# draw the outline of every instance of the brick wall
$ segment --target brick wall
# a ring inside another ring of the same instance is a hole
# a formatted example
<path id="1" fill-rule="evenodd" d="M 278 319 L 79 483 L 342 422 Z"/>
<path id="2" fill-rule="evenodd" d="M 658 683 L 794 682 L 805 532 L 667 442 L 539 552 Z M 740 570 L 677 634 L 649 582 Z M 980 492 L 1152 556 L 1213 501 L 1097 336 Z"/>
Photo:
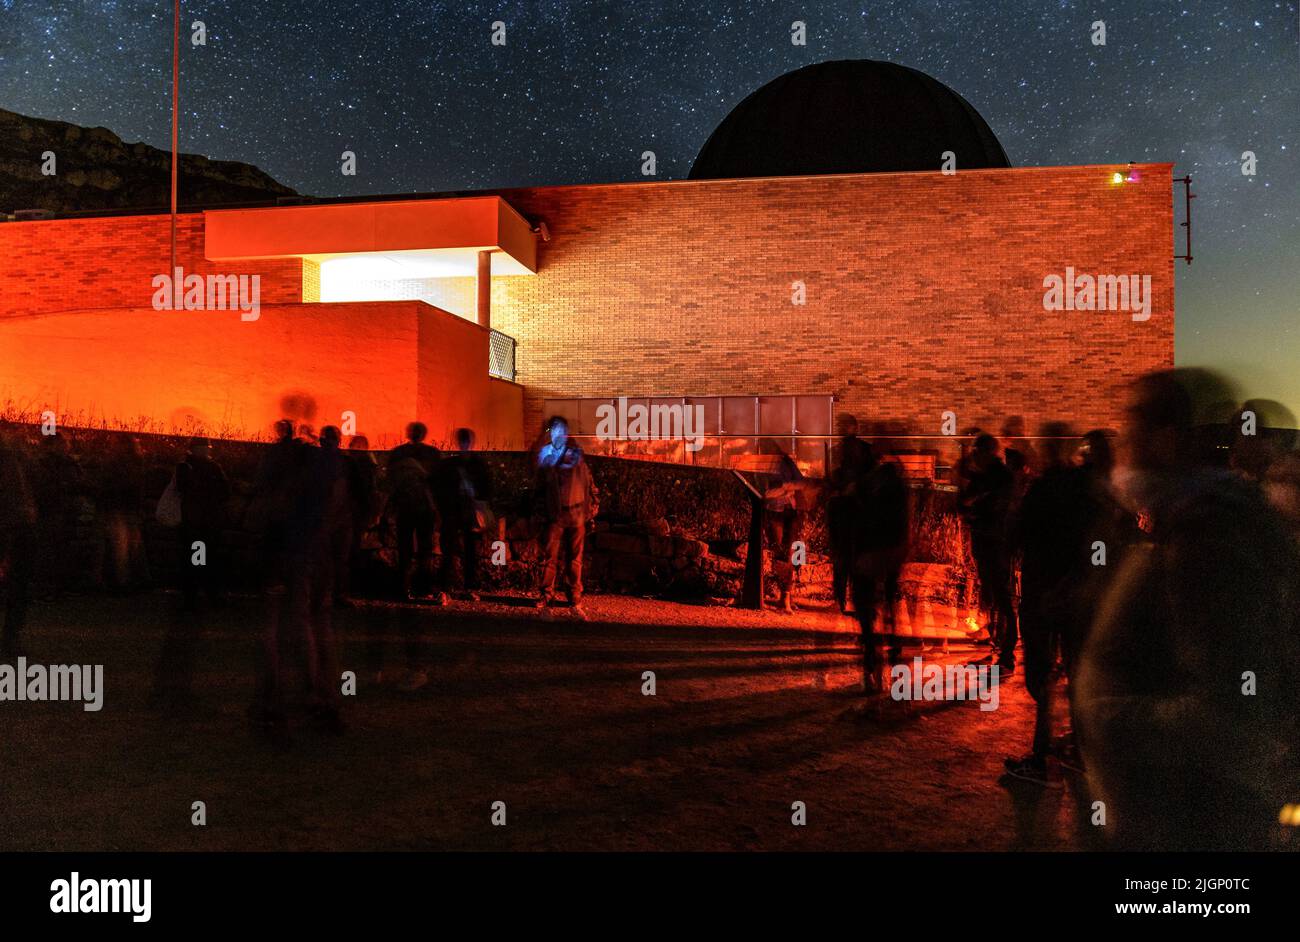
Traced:
<path id="1" fill-rule="evenodd" d="M 684 181 L 507 190 L 500 194 L 533 221 L 546 220 L 554 238 L 540 247 L 539 274 L 493 279 L 493 325 L 516 338 L 528 438 L 538 423 L 544 397 L 643 395 L 812 394 L 837 396 L 839 409 L 864 419 L 907 423 L 916 434 L 937 434 L 943 411 L 956 412 L 959 426 L 997 427 L 1006 414 L 1024 415 L 1031 430 L 1041 419 L 1068 418 L 1085 427 L 1119 424 L 1119 385 L 1138 373 L 1173 364 L 1173 230 L 1171 165 L 1142 165 L 1140 182 L 1116 186 L 1109 181 L 1114 167 L 1050 168 L 723 181 Z M 152 295 L 149 279 L 167 268 L 168 217 L 144 216 L 0 224 L 0 317 L 58 311 L 143 306 Z M 1154 298 L 1150 320 L 1138 323 L 1122 312 L 1044 312 L 1043 277 L 1069 267 L 1090 274 L 1151 274 Z M 202 215 L 180 217 L 181 258 L 188 272 L 262 273 L 262 305 L 299 301 L 319 290 L 319 272 L 297 260 L 213 265 L 202 259 Z M 420 287 L 424 296 L 457 315 L 474 318 L 473 278 Z M 806 284 L 806 304 L 790 303 L 794 281 Z M 346 318 L 336 325 L 341 346 L 351 329 Z M 360 348 L 355 341 L 338 348 L 340 358 Z"/>
<path id="2" fill-rule="evenodd" d="M 959 425 L 996 428 L 1006 414 L 1022 414 L 1032 428 L 1042 419 L 1066 417 L 1085 427 L 1117 425 L 1120 418 L 1116 386 L 1142 371 L 1173 365 L 1173 234 L 1171 165 L 1142 166 L 1140 183 L 1113 185 L 1110 167 L 1050 168 L 756 180 L 628 184 L 500 191 L 530 221 L 546 220 L 554 239 L 540 246 L 539 274 L 493 280 L 493 324 L 519 340 L 519 380 L 526 388 L 526 423 L 535 428 L 544 396 L 833 394 L 838 408 L 868 420 L 902 420 L 917 433 L 938 434 L 941 412 L 956 411 Z M 1150 320 L 1136 323 L 1124 312 L 1044 312 L 1042 279 L 1069 266 L 1088 274 L 1151 274 L 1154 301 Z M 792 281 L 806 283 L 806 305 L 791 304 Z"/>
<path id="3" fill-rule="evenodd" d="M 167 215 L 86 218 L 0 224 L 0 318 L 91 309 L 149 307 L 154 294 L 151 279 L 166 272 L 170 264 L 170 223 Z M 305 280 L 302 260 L 264 260 L 250 263 L 208 262 L 203 254 L 203 215 L 199 213 L 178 216 L 178 262 L 187 274 L 260 274 L 261 304 L 301 302 Z"/>
<path id="4" fill-rule="evenodd" d="M 426 422 L 434 439 L 445 443 L 456 426 L 478 427 L 481 441 L 502 448 L 520 448 L 521 404 L 516 387 L 493 380 L 487 374 L 487 332 L 475 324 L 417 302 L 381 302 L 263 305 L 258 320 L 244 323 L 234 311 L 157 312 L 151 309 L 110 309 L 0 321 L 0 415 L 36 422 L 43 411 L 52 409 L 65 425 L 153 432 L 192 431 L 233 438 L 267 437 L 274 420 L 286 415 L 317 427 L 342 424 L 344 410 L 355 413 L 358 433 L 367 435 L 375 448 L 400 443 L 405 423 L 416 418 Z M 447 368 L 447 394 L 435 396 L 422 389 L 434 361 Z M 440 360 L 426 356 L 423 376 L 417 352 L 422 347 L 439 350 Z"/>

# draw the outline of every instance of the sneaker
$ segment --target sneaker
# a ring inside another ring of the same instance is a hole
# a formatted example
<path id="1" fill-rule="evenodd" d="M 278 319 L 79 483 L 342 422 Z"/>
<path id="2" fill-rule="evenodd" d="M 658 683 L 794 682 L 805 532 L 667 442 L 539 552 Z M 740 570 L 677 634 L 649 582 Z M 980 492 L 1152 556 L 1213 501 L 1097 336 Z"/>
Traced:
<path id="1" fill-rule="evenodd" d="M 1053 787 L 1058 785 L 1049 778 L 1045 761 L 1031 756 L 1018 759 L 1010 758 L 1004 759 L 1004 767 L 1007 774 L 1013 777 L 1044 787 Z"/>
<path id="2" fill-rule="evenodd" d="M 427 672 L 421 670 L 419 671 L 407 671 L 396 686 L 397 690 L 404 693 L 411 693 L 419 690 L 426 686 L 429 682 Z"/>

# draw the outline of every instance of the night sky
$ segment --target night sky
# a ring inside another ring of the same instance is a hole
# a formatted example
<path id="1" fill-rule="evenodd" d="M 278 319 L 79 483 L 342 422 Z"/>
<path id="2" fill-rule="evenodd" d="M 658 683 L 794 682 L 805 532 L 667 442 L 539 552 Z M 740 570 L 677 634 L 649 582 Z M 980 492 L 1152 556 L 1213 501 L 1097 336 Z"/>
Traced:
<path id="1" fill-rule="evenodd" d="M 182 4 L 182 23 L 203 20 L 209 31 L 207 47 L 182 46 L 182 150 L 252 162 L 299 191 L 330 196 L 640 179 L 640 153 L 655 150 L 660 178 L 683 178 L 711 130 L 748 92 L 785 71 L 830 58 L 884 58 L 925 71 L 960 92 L 985 117 L 1016 166 L 1168 160 L 1194 179 L 1194 265 L 1177 264 L 1177 361 L 1220 366 L 1242 381 L 1248 394 L 1279 398 L 1300 414 L 1300 19 L 1295 0 L 1076 2 L 1070 0 L 867 2 L 507 2 L 209 0 Z M 0 0 L 0 107 L 36 116 L 109 127 L 127 140 L 169 147 L 171 4 L 139 1 Z M 358 154 L 357 176 L 341 176 L 338 156 L 346 148 Z M 790 24 L 799 19 L 809 26 L 806 47 L 790 44 Z M 1093 46 L 1089 28 L 1096 19 L 1106 23 L 1107 46 Z M 491 45 L 490 23 L 506 22 L 507 44 Z M 1241 154 L 1257 154 L 1257 176 L 1241 175 Z"/>

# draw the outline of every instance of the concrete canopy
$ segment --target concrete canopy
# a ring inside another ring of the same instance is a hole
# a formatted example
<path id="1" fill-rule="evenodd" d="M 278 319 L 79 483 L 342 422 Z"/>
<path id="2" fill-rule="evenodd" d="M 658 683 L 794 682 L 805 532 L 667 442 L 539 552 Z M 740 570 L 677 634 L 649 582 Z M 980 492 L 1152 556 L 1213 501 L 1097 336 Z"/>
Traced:
<path id="1" fill-rule="evenodd" d="M 536 238 L 528 221 L 499 196 L 324 204 L 205 211 L 205 257 L 211 261 L 285 258 L 300 257 L 316 262 L 351 257 L 373 261 L 376 265 L 409 269 L 413 277 L 474 275 L 479 251 L 493 251 L 492 270 L 493 275 L 520 275 L 537 273 Z"/>

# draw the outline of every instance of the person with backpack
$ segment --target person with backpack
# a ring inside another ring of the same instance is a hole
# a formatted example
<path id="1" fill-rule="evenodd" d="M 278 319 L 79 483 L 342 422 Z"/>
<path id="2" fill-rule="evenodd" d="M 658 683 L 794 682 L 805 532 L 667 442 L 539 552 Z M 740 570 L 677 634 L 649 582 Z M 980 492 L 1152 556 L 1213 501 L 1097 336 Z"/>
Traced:
<path id="1" fill-rule="evenodd" d="M 437 517 L 432 487 L 440 457 L 438 449 L 424 442 L 428 430 L 422 422 L 412 422 L 406 427 L 408 441 L 390 452 L 386 470 L 390 487 L 389 506 L 395 518 L 397 534 L 398 566 L 402 599 L 412 600 L 429 596 L 430 568 Z"/>

